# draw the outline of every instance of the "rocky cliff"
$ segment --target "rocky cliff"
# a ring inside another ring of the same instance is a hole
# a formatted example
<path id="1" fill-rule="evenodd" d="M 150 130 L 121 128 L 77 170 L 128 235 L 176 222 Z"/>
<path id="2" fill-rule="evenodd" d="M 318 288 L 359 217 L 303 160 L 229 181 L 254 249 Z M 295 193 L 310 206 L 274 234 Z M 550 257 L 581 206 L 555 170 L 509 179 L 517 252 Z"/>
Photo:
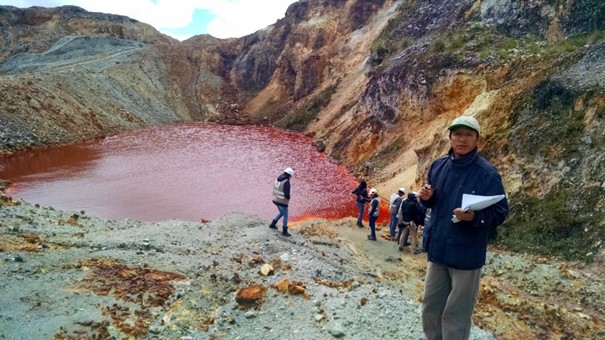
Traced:
<path id="1" fill-rule="evenodd" d="M 3 152 L 91 138 L 147 126 L 189 120 L 267 124 L 312 134 L 330 156 L 387 193 L 403 185 L 412 189 L 420 186 L 430 161 L 448 150 L 446 126 L 454 117 L 464 114 L 476 116 L 482 124 L 483 133 L 480 151 L 495 163 L 503 175 L 513 210 L 498 240 L 513 250 L 547 253 L 590 261 L 604 254 L 605 219 L 605 3 L 598 0 L 462 1 L 360 0 L 302 0 L 290 6 L 284 18 L 264 29 L 240 39 L 219 40 L 209 36 L 197 36 L 183 42 L 174 41 L 144 24 L 124 17 L 88 12 L 72 6 L 53 9 L 0 7 L 0 148 Z"/>

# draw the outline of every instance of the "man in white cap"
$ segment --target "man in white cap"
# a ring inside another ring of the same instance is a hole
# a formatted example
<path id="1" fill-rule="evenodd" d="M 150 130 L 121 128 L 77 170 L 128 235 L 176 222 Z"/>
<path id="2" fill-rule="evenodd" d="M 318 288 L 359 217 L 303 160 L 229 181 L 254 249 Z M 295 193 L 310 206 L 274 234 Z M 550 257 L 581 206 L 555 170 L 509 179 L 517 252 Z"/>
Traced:
<path id="1" fill-rule="evenodd" d="M 380 199 L 377 192 L 376 188 L 371 188 L 370 192 L 369 192 L 371 200 L 369 210 L 368 212 L 369 218 L 370 234 L 366 237 L 370 240 L 377 241 L 376 234 L 376 228 L 375 223 L 378 218 L 380 210 Z"/>
<path id="2" fill-rule="evenodd" d="M 283 217 L 282 235 L 288 237 L 292 236 L 288 231 L 288 206 L 290 198 L 290 179 L 294 174 L 294 170 L 288 166 L 277 178 L 274 184 L 273 191 L 273 203 L 277 206 L 278 212 L 277 216 L 273 220 L 269 227 L 272 229 L 277 229 L 277 222 Z"/>
<path id="3" fill-rule="evenodd" d="M 455 119 L 448 128 L 451 147 L 447 155 L 435 160 L 429 168 L 426 184 L 422 186 L 419 194 L 422 204 L 431 210 L 431 231 L 427 239 L 428 267 L 425 282 L 422 316 L 424 334 L 426 339 L 468 339 L 470 335 L 471 319 L 479 288 L 481 269 L 485 263 L 488 239 L 490 232 L 503 223 L 509 212 L 508 204 L 506 198 L 487 208 L 478 211 L 468 210 L 464 211 L 460 208 L 463 194 L 490 196 L 505 194 L 501 178 L 495 167 L 476 151 L 481 129 L 475 117 L 462 116 Z M 460 221 L 455 223 L 452 214 Z"/>

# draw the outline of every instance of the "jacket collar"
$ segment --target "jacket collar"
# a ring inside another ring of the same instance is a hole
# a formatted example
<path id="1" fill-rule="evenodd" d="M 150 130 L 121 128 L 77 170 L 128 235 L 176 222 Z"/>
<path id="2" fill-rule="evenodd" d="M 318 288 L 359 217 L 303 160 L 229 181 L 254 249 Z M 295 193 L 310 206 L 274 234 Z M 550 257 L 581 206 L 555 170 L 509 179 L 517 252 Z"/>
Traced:
<path id="1" fill-rule="evenodd" d="M 463 167 L 468 165 L 472 163 L 477 156 L 479 154 L 476 146 L 472 151 L 465 155 L 457 159 L 454 158 L 454 155 L 453 150 L 451 147 L 448 153 L 449 158 L 453 165 L 457 167 Z"/>

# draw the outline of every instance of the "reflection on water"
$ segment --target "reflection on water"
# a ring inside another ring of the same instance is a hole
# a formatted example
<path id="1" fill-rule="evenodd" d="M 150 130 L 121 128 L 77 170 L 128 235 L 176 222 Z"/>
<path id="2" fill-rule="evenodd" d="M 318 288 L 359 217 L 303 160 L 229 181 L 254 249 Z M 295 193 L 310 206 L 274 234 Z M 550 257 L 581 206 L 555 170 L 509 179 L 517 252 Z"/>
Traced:
<path id="1" fill-rule="evenodd" d="M 14 154 L 8 159 L 0 161 L 3 166 L 0 170 L 0 178 L 5 179 L 10 179 L 16 182 L 28 181 L 40 174 L 43 174 L 44 178 L 51 179 L 56 177 L 77 176 L 78 173 L 86 171 L 98 156 L 97 150 L 87 147 L 85 143 L 80 145 L 71 145 L 52 148 L 35 150 Z"/>
<path id="2" fill-rule="evenodd" d="M 297 171 L 292 180 L 292 195 L 290 214 L 293 220 L 311 216 L 334 218 L 356 215 L 356 207 L 351 192 L 357 184 L 344 167 L 330 163 L 324 154 L 318 153 L 311 144 L 311 139 L 299 134 L 285 132 L 266 127 L 193 124 L 182 124 L 139 131 L 82 144 L 18 153 L 0 160 L 0 178 L 9 180 L 16 184 L 8 194 L 31 202 L 66 210 L 84 210 L 89 214 L 112 219 L 126 218 L 148 220 L 182 219 L 187 220 L 213 219 L 233 211 L 251 212 L 270 219 L 278 212 L 271 202 L 271 187 L 276 176 L 289 165 Z"/>

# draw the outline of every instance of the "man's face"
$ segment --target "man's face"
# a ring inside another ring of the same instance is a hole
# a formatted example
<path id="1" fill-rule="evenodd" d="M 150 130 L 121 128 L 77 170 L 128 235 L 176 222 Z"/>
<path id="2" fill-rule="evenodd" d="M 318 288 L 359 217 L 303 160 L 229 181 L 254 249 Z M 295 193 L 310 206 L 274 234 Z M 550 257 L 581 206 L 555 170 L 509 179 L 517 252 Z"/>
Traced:
<path id="1" fill-rule="evenodd" d="M 466 155 L 470 152 L 477 146 L 479 137 L 477 132 L 471 128 L 463 127 L 458 127 L 453 129 L 450 133 L 450 137 L 451 147 L 453 148 L 454 156 L 457 157 Z"/>

